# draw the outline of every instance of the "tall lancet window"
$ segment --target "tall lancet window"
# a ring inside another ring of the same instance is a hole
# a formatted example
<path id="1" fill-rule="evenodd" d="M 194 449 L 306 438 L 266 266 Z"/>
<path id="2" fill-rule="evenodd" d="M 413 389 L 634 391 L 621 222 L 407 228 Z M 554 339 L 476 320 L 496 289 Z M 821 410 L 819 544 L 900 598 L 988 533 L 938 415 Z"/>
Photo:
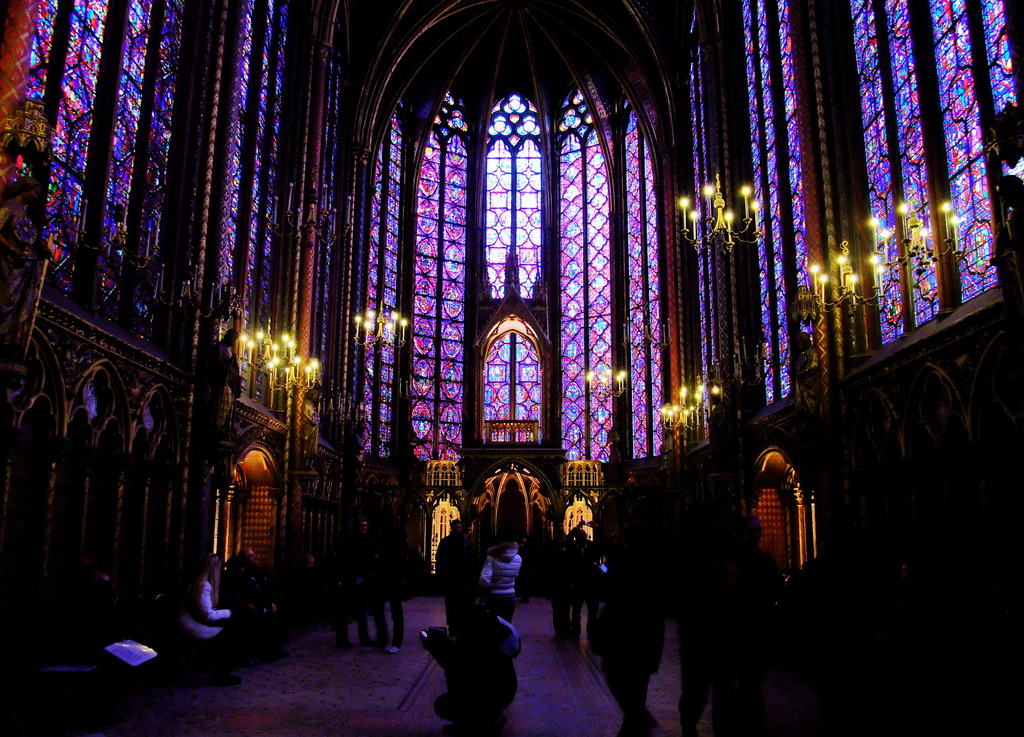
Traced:
<path id="1" fill-rule="evenodd" d="M 76 252 L 84 228 L 87 202 L 85 175 L 95 113 L 94 105 L 99 81 L 101 51 L 107 23 L 107 4 L 95 4 L 82 0 L 44 0 L 38 4 L 39 19 L 31 55 L 31 73 L 27 96 L 43 101 L 53 128 L 52 150 L 47 217 L 51 224 L 47 231 L 54 239 L 54 266 L 48 273 L 48 280 L 59 289 L 70 293 Z"/>
<path id="2" fill-rule="evenodd" d="M 466 241 L 467 155 L 464 137 L 467 132 L 463 103 L 448 93 L 430 132 L 419 172 L 416 231 L 413 322 L 413 367 L 411 413 L 415 455 L 421 459 L 457 459 L 462 436 L 462 396 L 464 388 L 465 270 Z"/>
<path id="3" fill-rule="evenodd" d="M 606 391 L 592 391 L 599 384 L 587 379 L 590 372 L 602 377 L 613 371 L 612 356 L 611 272 L 609 226 L 610 199 L 607 163 L 596 132 L 592 115 L 581 92 L 575 91 L 564 100 L 558 123 L 560 268 L 562 385 L 562 439 L 568 460 L 609 460 L 609 435 L 612 424 L 612 395 Z"/>
<path id="4" fill-rule="evenodd" d="M 753 172 L 753 196 L 764 212 L 764 235 L 758 245 L 761 323 L 764 334 L 764 363 L 767 401 L 774 401 L 790 394 L 790 349 L 786 311 L 789 300 L 787 272 L 795 273 L 795 283 L 810 286 L 805 235 L 804 194 L 801 163 L 802 145 L 797 115 L 795 75 L 789 6 L 785 0 L 743 0 L 747 79 L 749 93 Z"/>
<path id="5" fill-rule="evenodd" d="M 542 225 L 541 220 L 541 175 L 540 130 L 534 105 L 519 95 L 513 94 L 495 105 L 492 111 L 488 140 L 486 184 L 487 199 L 485 243 L 488 281 L 492 297 L 501 298 L 505 293 L 505 283 L 516 283 L 520 296 L 532 298 L 534 286 L 539 278 Z M 505 273 L 508 264 L 518 265 L 514 273 Z"/>
<path id="6" fill-rule="evenodd" d="M 262 32 L 256 36 L 261 42 L 250 72 L 248 102 L 255 114 L 249 117 L 253 124 L 245 134 L 246 146 L 243 150 L 243 161 L 251 162 L 242 180 L 251 179 L 251 192 L 247 193 L 250 213 L 269 213 L 270 217 L 248 215 L 239 232 L 239 239 L 244 246 L 245 270 L 245 322 L 252 329 L 267 328 L 270 324 L 270 299 L 273 287 L 273 249 L 276 238 L 269 222 L 272 217 L 283 218 L 283 208 L 279 207 L 278 193 L 283 189 L 278 175 L 282 95 L 285 55 L 284 50 L 288 33 L 288 3 L 282 0 L 264 5 L 260 3 L 257 9 L 265 12 L 264 21 L 258 25 Z M 330 194 L 322 193 L 321 210 L 331 207 Z M 233 217 L 238 217 L 237 198 Z"/>
<path id="7" fill-rule="evenodd" d="M 702 71 L 704 55 L 698 44 L 690 65 L 690 106 L 693 142 L 692 157 L 694 164 L 693 192 L 698 199 L 711 176 L 708 160 L 706 102 Z M 696 252 L 697 270 L 697 296 L 699 323 L 700 353 L 697 369 L 701 378 L 709 376 L 712 359 L 712 351 L 717 342 L 717 326 L 714 287 L 713 253 L 709 248 L 701 248 Z M 706 403 L 696 410 L 696 422 L 702 431 L 706 428 Z M 696 28 L 697 20 L 695 11 L 692 38 L 697 38 Z M 701 224 L 691 221 L 686 227 L 696 230 Z"/>
<path id="8" fill-rule="evenodd" d="M 662 359 L 659 347 L 662 335 L 660 284 L 658 212 L 653 157 L 648 141 L 640 129 L 638 117 L 628 102 L 625 144 L 627 259 L 627 323 L 626 332 L 630 367 L 632 450 L 634 457 L 646 457 L 660 452 L 663 431 L 660 412 L 662 404 Z"/>
<path id="9" fill-rule="evenodd" d="M 142 336 L 152 333 L 154 300 L 161 282 L 157 244 L 167 168 L 171 114 L 181 40 L 182 0 L 129 0 L 117 24 L 108 23 L 107 4 L 75 0 L 41 0 L 30 55 L 29 97 L 41 101 L 53 125 L 53 161 L 47 174 L 40 171 L 25 172 L 48 181 L 46 238 L 53 238 L 54 262 L 47 277 L 52 286 L 69 293 L 76 264 L 75 253 L 86 242 L 96 248 L 99 305 L 103 314 Z M 87 206 L 92 196 L 92 210 L 106 200 L 101 232 L 85 234 Z M 114 106 L 96 109 L 96 99 L 107 92 Z M 93 192 L 87 192 L 86 172 L 94 183 Z M 99 158 L 88 161 L 90 147 Z M 101 53 L 120 55 L 102 60 Z"/>
<path id="10" fill-rule="evenodd" d="M 882 297 L 880 308 L 882 341 L 887 343 L 901 336 L 908 324 L 919 324 L 932 318 L 937 310 L 937 283 L 933 264 L 922 265 L 920 274 L 900 268 L 901 244 L 911 212 L 919 216 L 928 249 L 933 247 L 930 236 L 931 222 L 925 147 L 922 131 L 922 116 L 909 10 L 906 0 L 886 0 L 881 5 L 870 0 L 851 0 L 862 109 L 862 119 L 871 214 L 877 222 L 876 235 L 884 261 L 877 277 Z M 880 7 L 883 15 L 875 15 Z"/>
<path id="11" fill-rule="evenodd" d="M 403 133 L 397 112 L 391 119 L 386 136 L 378 149 L 374 169 L 374 188 L 371 196 L 369 218 L 366 310 L 375 314 L 388 313 L 397 310 L 399 234 L 401 195 Z M 395 344 L 378 342 L 367 348 L 365 354 L 364 401 L 369 412 L 371 453 L 383 457 L 390 456 L 393 431 L 393 407 Z"/>
<path id="12" fill-rule="evenodd" d="M 991 59 L 1004 58 L 1008 72 L 1009 58 L 1006 40 L 1001 38 L 1005 27 L 1001 0 L 981 2 L 983 17 L 971 19 L 966 0 L 930 0 L 942 119 L 945 138 L 945 160 L 948 171 L 951 207 L 958 221 L 955 225 L 959 249 L 965 253 L 960 265 L 961 296 L 965 301 L 998 284 L 996 266 L 992 262 L 991 205 L 986 176 L 984 139 L 979 108 L 977 86 L 991 84 L 995 113 L 1013 98 L 1004 80 L 1004 68 L 999 64 L 989 72 L 990 80 L 976 81 L 973 72 L 976 56 L 978 67 L 987 68 Z M 971 22 L 983 22 L 986 49 L 972 43 Z M 1024 170 L 1024 166 L 1017 164 L 1017 174 Z"/>

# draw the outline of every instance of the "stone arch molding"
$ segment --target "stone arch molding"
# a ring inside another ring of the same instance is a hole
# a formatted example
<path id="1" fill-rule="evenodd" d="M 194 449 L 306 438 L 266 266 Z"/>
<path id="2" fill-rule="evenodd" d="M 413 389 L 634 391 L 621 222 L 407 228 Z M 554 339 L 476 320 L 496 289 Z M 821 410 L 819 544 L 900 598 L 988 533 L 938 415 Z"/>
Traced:
<path id="1" fill-rule="evenodd" d="M 889 456 L 894 452 L 902 458 L 905 454 L 905 443 L 902 422 L 890 398 L 879 389 L 871 388 L 860 398 L 853 426 L 854 430 L 851 456 L 854 468 L 864 468 L 874 465 L 885 465 L 887 461 L 896 460 Z"/>
<path id="2" fill-rule="evenodd" d="M 492 463 L 480 470 L 473 482 L 472 486 L 466 489 L 466 503 L 471 507 L 475 506 L 479 497 L 485 493 L 485 486 L 486 480 L 507 469 L 510 464 L 514 464 L 538 480 L 541 494 L 545 496 L 549 510 L 564 511 L 564 505 L 559 504 L 558 494 L 559 486 L 540 468 L 533 464 L 519 460 L 510 460 L 506 459 Z M 533 498 L 526 500 L 531 503 Z"/>
<path id="3" fill-rule="evenodd" d="M 1024 435 L 1024 351 L 1014 348 L 1008 341 L 1005 333 L 999 332 L 983 349 L 971 387 L 970 403 L 971 437 L 979 442 L 985 442 L 985 425 L 990 421 L 997 418 L 1014 427 L 1017 435 Z"/>
<path id="4" fill-rule="evenodd" d="M 962 392 L 947 372 L 934 364 L 928 362 L 916 373 L 907 396 L 902 434 L 908 457 L 918 455 L 922 449 L 914 446 L 920 437 L 916 431 L 921 426 L 937 447 L 943 435 L 958 421 L 966 431 L 970 425 Z"/>
<path id="5" fill-rule="evenodd" d="M 25 362 L 27 370 L 26 376 L 19 385 L 8 394 L 13 427 L 20 427 L 23 416 L 40 400 L 48 401 L 50 413 L 53 417 L 53 426 L 60 437 L 65 433 L 68 414 L 67 410 L 65 378 L 56 355 L 48 342 L 37 329 L 34 333 L 30 342 Z"/>
<path id="6" fill-rule="evenodd" d="M 91 436 L 90 440 L 92 445 L 97 444 L 101 435 L 111 426 L 116 425 L 119 429 L 121 446 L 119 452 L 127 453 L 132 439 L 130 431 L 134 426 L 130 418 L 128 395 L 125 384 L 115 365 L 108 360 L 103 359 L 94 363 L 84 372 L 75 389 L 67 415 L 69 420 L 82 411 L 87 418 Z"/>
<path id="7" fill-rule="evenodd" d="M 161 447 L 167 447 L 168 453 L 164 460 L 171 463 L 177 462 L 179 455 L 179 437 L 177 416 L 171 393 L 165 385 L 159 384 L 148 391 L 142 399 L 138 410 L 133 413 L 133 420 L 130 437 L 135 438 L 142 433 L 149 446 L 149 460 L 155 459 Z"/>

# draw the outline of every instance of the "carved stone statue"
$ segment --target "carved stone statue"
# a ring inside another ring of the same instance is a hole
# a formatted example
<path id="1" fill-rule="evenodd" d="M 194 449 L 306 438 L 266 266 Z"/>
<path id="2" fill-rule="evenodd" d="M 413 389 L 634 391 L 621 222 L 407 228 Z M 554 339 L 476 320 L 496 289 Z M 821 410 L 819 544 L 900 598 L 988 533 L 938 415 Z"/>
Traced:
<path id="1" fill-rule="evenodd" d="M 796 336 L 793 346 L 793 371 L 795 400 L 797 415 L 805 420 L 821 420 L 821 384 L 819 356 L 812 337 L 809 333 L 801 331 Z"/>
<path id="2" fill-rule="evenodd" d="M 1001 216 L 995 227 L 995 253 L 993 261 L 998 267 L 1003 288 L 1004 305 L 1009 325 L 1016 333 L 1024 332 L 1024 183 L 1016 176 L 1007 175 L 1001 178 L 998 187 Z"/>
<path id="3" fill-rule="evenodd" d="M 303 404 L 303 413 L 300 444 L 301 466 L 307 469 L 313 468 L 319 445 L 319 433 L 318 429 L 320 418 L 318 407 L 320 396 L 320 389 L 316 386 L 306 389 Z"/>
<path id="4" fill-rule="evenodd" d="M 41 184 L 33 178 L 25 177 L 7 187 L 0 202 L 0 356 L 19 359 L 24 358 L 33 324 L 47 264 L 50 256 L 48 249 L 41 243 L 37 226 L 28 213 L 28 206 L 42 194 Z"/>
<path id="5" fill-rule="evenodd" d="M 207 394 L 209 426 L 213 439 L 220 440 L 229 437 L 233 428 L 235 402 L 241 394 L 241 376 L 239 362 L 235 351 L 235 347 L 239 338 L 239 330 L 229 329 L 222 338 L 210 347 L 208 366 Z"/>

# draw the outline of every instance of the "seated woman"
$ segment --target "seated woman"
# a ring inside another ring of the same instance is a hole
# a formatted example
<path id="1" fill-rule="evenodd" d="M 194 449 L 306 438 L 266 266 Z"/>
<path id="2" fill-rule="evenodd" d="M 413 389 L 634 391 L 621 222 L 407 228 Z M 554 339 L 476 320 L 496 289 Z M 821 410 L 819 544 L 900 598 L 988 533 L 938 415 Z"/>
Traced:
<path id="1" fill-rule="evenodd" d="M 213 645 L 213 663 L 210 682 L 214 685 L 239 685 L 242 678 L 231 673 L 238 650 L 235 634 L 232 629 L 214 623 L 228 621 L 232 614 L 230 610 L 217 608 L 221 567 L 220 557 L 215 554 L 206 554 L 200 571 L 188 586 L 182 599 L 178 620 L 179 626 L 190 636 L 198 640 L 211 641 Z"/>
<path id="2" fill-rule="evenodd" d="M 513 701 L 518 684 L 512 659 L 518 655 L 520 647 L 519 636 L 514 627 L 479 605 L 474 605 L 467 616 L 464 626 L 455 640 L 448 639 L 441 630 L 433 629 L 419 633 L 424 646 L 445 672 L 447 691 L 435 700 L 435 711 L 442 718 L 453 723 L 444 727 L 445 733 L 478 737 L 497 734 L 506 721 L 502 711 Z"/>

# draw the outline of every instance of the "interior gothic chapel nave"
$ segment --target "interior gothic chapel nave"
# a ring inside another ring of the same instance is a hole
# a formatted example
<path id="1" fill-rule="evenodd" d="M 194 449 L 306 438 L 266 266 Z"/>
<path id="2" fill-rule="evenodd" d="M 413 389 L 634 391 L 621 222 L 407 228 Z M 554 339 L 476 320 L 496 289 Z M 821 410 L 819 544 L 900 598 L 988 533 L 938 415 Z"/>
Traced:
<path id="1" fill-rule="evenodd" d="M 252 548 L 273 571 L 286 572 L 306 554 L 336 560 L 356 518 L 404 530 L 410 553 L 428 573 L 451 520 L 461 517 L 479 554 L 505 534 L 541 549 L 582 522 L 608 538 L 640 518 L 671 562 L 709 515 L 756 514 L 779 570 L 793 575 L 828 548 L 829 519 L 848 520 L 866 576 L 894 584 L 904 563 L 964 622 L 983 622 L 994 596 L 1015 619 L 1020 595 L 1020 528 L 1011 501 L 1024 491 L 1024 144 L 1024 5 L 1004 0 L 0 0 L 0 276 L 0 606 L 44 606 L 65 596 L 85 555 L 109 572 L 117 596 L 179 592 L 202 554 Z"/>

